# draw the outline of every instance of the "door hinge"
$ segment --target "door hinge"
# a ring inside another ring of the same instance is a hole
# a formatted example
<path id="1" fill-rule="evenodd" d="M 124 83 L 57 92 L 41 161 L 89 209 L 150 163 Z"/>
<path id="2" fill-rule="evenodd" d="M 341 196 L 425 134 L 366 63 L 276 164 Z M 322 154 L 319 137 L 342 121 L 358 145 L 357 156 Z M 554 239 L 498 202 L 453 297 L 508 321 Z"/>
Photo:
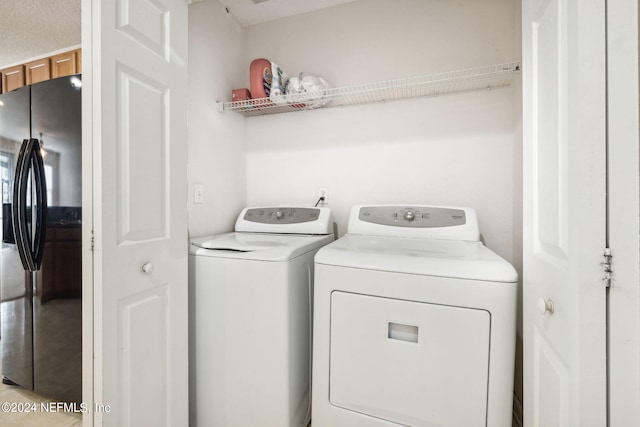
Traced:
<path id="1" fill-rule="evenodd" d="M 95 245 L 95 235 L 93 230 L 92 229 L 91 234 L 90 245 L 91 251 L 94 251 Z"/>
<path id="2" fill-rule="evenodd" d="M 612 278 L 612 256 L 610 248 L 605 248 L 603 255 L 603 261 L 601 264 L 603 268 L 603 279 L 605 287 L 609 288 L 611 286 Z"/>

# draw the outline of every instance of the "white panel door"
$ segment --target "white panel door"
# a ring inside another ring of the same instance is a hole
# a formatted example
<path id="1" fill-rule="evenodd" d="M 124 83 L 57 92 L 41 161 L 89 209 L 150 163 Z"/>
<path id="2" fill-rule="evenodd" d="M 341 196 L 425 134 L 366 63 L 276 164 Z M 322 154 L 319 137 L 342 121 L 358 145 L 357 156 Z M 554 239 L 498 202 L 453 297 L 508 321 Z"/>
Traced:
<path id="1" fill-rule="evenodd" d="M 524 383 L 525 427 L 605 426 L 606 420 L 606 291 L 602 278 L 602 256 L 606 243 L 605 155 L 606 149 L 605 106 L 605 0 L 524 0 L 523 5 L 523 121 L 524 147 L 523 265 Z"/>
<path id="2" fill-rule="evenodd" d="M 95 425 L 124 426 L 184 426 L 188 424 L 187 302 L 186 127 L 187 0 L 84 0 L 84 25 L 91 21 L 90 30 L 84 29 L 85 85 L 85 114 L 90 113 L 93 154 L 93 212 L 95 236 L 93 307 L 94 360 L 93 369 L 93 398 L 98 405 L 109 405 L 109 411 L 94 412 Z"/>

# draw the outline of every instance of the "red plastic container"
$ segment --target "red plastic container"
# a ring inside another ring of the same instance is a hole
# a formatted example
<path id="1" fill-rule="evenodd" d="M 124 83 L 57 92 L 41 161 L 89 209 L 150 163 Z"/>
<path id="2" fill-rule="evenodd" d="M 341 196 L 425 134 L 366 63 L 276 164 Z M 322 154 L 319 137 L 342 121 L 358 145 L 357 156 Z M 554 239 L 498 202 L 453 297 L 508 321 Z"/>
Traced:
<path id="1" fill-rule="evenodd" d="M 261 58 L 253 61 L 250 65 L 250 91 L 252 99 L 263 98 L 269 98 L 272 80 L 271 61 Z"/>

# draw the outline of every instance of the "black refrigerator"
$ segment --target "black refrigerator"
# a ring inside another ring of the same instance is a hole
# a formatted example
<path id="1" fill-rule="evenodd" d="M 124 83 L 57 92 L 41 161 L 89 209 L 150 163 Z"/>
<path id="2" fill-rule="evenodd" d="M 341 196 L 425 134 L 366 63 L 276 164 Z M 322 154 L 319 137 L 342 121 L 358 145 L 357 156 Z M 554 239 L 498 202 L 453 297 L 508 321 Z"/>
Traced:
<path id="1" fill-rule="evenodd" d="M 2 242 L 0 250 L 0 338 L 2 362 L 1 372 L 4 384 L 15 384 L 57 401 L 82 402 L 82 289 L 81 178 L 82 174 L 81 127 L 81 79 L 79 74 L 50 80 L 28 86 L 0 95 L 0 175 L 2 182 Z"/>

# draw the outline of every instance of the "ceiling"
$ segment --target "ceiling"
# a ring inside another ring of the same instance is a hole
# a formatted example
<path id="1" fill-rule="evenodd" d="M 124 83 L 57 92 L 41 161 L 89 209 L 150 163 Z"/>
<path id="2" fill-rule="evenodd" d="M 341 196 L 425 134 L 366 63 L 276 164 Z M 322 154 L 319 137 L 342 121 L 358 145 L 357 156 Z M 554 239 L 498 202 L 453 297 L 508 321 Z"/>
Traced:
<path id="1" fill-rule="evenodd" d="M 0 0 L 0 68 L 21 63 L 44 56 L 50 53 L 81 45 L 81 0 Z M 355 0 L 219 0 L 242 26 L 247 26 L 350 2 Z"/>
<path id="2" fill-rule="evenodd" d="M 41 57 L 52 52 L 80 45 L 81 41 L 81 27 L 80 0 L 0 0 L 0 67 L 12 65 Z"/>
<path id="3" fill-rule="evenodd" d="M 309 12 L 337 5 L 354 1 L 355 0 L 218 0 L 228 8 L 230 14 L 234 16 L 239 23 L 244 26 L 248 26 L 281 18 Z"/>

